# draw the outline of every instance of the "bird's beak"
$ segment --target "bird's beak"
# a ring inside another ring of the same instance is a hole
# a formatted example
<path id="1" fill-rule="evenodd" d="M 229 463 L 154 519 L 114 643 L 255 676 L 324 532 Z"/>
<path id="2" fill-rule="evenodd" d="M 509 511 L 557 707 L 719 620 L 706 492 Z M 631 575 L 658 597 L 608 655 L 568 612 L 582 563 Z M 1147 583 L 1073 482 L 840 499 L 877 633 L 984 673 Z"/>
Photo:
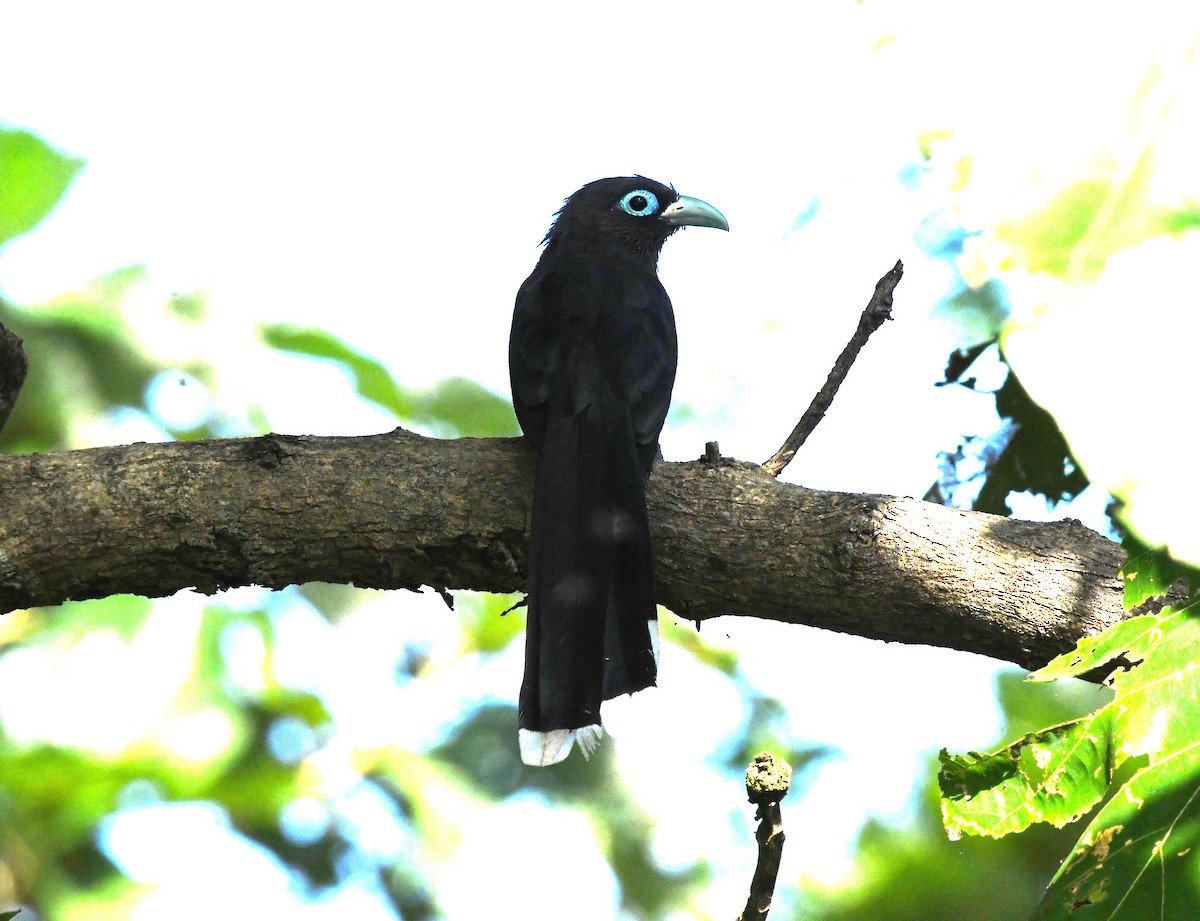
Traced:
<path id="1" fill-rule="evenodd" d="M 703 226 L 716 228 L 728 231 L 729 227 L 727 220 L 716 208 L 699 199 L 681 195 L 676 201 L 666 207 L 661 215 L 661 219 L 674 226 Z"/>

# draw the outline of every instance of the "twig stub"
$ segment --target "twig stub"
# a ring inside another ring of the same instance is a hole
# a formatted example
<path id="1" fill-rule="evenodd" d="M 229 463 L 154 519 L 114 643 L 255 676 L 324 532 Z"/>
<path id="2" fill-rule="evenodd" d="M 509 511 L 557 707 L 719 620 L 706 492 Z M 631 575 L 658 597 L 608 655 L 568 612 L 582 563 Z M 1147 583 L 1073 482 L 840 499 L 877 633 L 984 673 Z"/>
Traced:
<path id="1" fill-rule="evenodd" d="M 856 330 L 831 369 L 826 381 L 779 450 L 761 466 L 773 476 L 778 476 L 822 419 L 861 349 L 868 339 L 891 315 L 893 293 L 903 274 L 903 263 L 898 260 L 894 267 L 877 282 L 874 292 L 859 320 Z"/>
<path id="2" fill-rule="evenodd" d="M 758 859 L 745 908 L 737 921 L 765 921 L 771 907 L 785 839 L 779 802 L 789 791 L 792 772 L 790 765 L 782 759 L 777 759 L 768 752 L 761 752 L 750 764 L 746 773 L 746 789 L 749 800 L 757 806 L 756 818 L 760 820 L 755 836 L 758 847 Z"/>
<path id="3" fill-rule="evenodd" d="M 758 754 L 747 768 L 745 782 L 749 802 L 760 805 L 765 802 L 781 800 L 789 792 L 792 773 L 791 767 L 784 759 L 777 759 L 771 754 L 765 751 Z"/>

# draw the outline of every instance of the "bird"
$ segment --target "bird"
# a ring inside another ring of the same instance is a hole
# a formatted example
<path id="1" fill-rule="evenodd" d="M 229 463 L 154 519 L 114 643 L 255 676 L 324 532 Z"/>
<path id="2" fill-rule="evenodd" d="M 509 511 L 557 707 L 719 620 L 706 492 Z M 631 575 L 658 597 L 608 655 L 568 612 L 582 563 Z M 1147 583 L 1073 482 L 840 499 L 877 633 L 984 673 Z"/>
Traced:
<path id="1" fill-rule="evenodd" d="M 670 405 L 677 364 L 677 339 L 672 303 L 657 274 L 658 259 L 665 240 L 686 225 L 730 229 L 725 217 L 713 206 L 644 176 L 604 178 L 587 184 L 566 199 L 542 241 L 544 247 L 536 266 L 517 292 L 509 343 L 509 366 L 514 408 L 524 436 L 538 452 L 527 561 L 525 670 L 518 704 L 519 748 L 523 763 L 541 767 L 564 761 L 577 741 L 586 758 L 602 739 L 601 702 L 655 685 L 657 668 L 657 617 L 654 568 L 645 496 L 646 481 L 660 452 L 658 441 Z"/>

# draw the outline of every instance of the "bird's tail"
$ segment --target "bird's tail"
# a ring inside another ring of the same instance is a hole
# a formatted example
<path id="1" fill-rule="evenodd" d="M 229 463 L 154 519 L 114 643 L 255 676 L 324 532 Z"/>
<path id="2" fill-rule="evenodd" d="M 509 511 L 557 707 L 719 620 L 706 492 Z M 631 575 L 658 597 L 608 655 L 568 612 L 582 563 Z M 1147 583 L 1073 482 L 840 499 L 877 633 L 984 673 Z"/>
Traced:
<path id="1" fill-rule="evenodd" d="M 551 416 L 541 446 L 531 523 L 525 673 L 520 696 L 519 726 L 522 757 L 526 764 L 549 765 L 565 759 L 575 740 L 588 755 L 601 738 L 600 702 L 655 684 L 656 658 L 651 637 L 651 621 L 656 629 L 655 586 L 644 482 L 627 410 L 603 414 L 593 407 L 573 416 Z"/>

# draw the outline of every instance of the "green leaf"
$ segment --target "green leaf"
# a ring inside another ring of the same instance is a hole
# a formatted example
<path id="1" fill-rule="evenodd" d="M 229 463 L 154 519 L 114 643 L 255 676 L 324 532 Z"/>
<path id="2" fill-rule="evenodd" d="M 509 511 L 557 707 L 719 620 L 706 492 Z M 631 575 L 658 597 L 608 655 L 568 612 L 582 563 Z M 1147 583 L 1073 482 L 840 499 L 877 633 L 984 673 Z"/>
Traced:
<path id="1" fill-rule="evenodd" d="M 84 164 L 83 160 L 61 153 L 32 133 L 16 129 L 0 128 L 0 244 L 31 230 L 49 214 Z"/>
<path id="2" fill-rule="evenodd" d="M 430 427 L 439 435 L 485 437 L 516 435 L 519 431 L 512 408 L 508 401 L 465 378 L 449 378 L 426 392 L 401 386 L 382 363 L 355 350 L 343 341 L 322 330 L 278 324 L 260 326 L 260 335 L 266 344 L 281 351 L 332 361 L 342 366 L 354 381 L 356 392 L 364 398 L 390 411 L 399 418 Z"/>
<path id="3" fill-rule="evenodd" d="M 1152 599 L 1165 596 L 1171 585 L 1182 579 L 1190 579 L 1193 574 L 1189 567 L 1171 558 L 1165 550 L 1148 547 L 1133 534 L 1128 534 L 1121 543 L 1128 555 L 1119 572 L 1124 584 L 1124 607 L 1131 610 Z M 1192 578 L 1192 585 L 1198 584 Z"/>
<path id="4" fill-rule="evenodd" d="M 1098 814 L 1052 881 L 1035 919 L 1091 919 L 1184 919 L 1200 917 L 1200 894 L 1195 883 L 1200 859 L 1200 741 L 1139 771 Z"/>
<path id="5" fill-rule="evenodd" d="M 940 754 L 939 784 L 943 795 L 942 808 L 944 824 L 952 841 L 966 834 L 996 837 L 1023 830 L 1036 821 L 1060 827 L 1079 818 L 1097 803 L 1108 787 L 1108 777 L 1095 767 L 1104 764 L 1111 713 L 1105 708 L 1089 717 L 1035 733 L 996 753 L 950 756 L 944 749 Z"/>
<path id="6" fill-rule="evenodd" d="M 446 434 L 475 437 L 499 437 L 520 435 L 520 431 L 511 403 L 469 379 L 456 377 L 439 382 L 433 389 L 417 393 L 417 412 L 413 419 L 435 427 L 446 426 Z"/>
<path id="7" fill-rule="evenodd" d="M 322 330 L 282 324 L 260 325 L 260 336 L 267 345 L 278 350 L 311 357 L 327 359 L 343 366 L 352 375 L 356 390 L 362 397 L 391 411 L 399 417 L 411 417 L 415 410 L 415 402 L 411 394 L 397 383 L 385 366 L 355 350 L 338 338 Z"/>
<path id="8" fill-rule="evenodd" d="M 1079 677 L 1119 659 L 1132 663 L 1141 660 L 1136 651 L 1152 644 L 1160 629 L 1159 615 L 1145 615 L 1128 619 L 1117 624 L 1100 634 L 1080 640 L 1075 649 L 1059 656 L 1029 676 L 1030 681 L 1044 682 L 1066 677 Z"/>
<path id="9" fill-rule="evenodd" d="M 21 911 L 21 909 L 17 909 L 12 911 L 6 911 L 0 912 L 0 921 L 10 921 L 18 915 Z"/>
<path id="10" fill-rule="evenodd" d="M 1035 733 L 991 755 L 942 755 L 941 787 L 944 824 L 950 834 L 1004 835 L 1040 821 L 1061 824 L 1093 807 L 1107 795 L 1110 800 L 1092 821 L 1052 884 L 1039 918 L 1195 918 L 1193 880 L 1200 876 L 1200 847 L 1193 846 L 1200 831 L 1200 709 L 1194 690 L 1200 665 L 1200 604 L 1126 620 L 1098 636 L 1082 640 L 1075 651 L 1059 657 L 1033 676 L 1038 681 L 1084 673 L 1115 661 L 1121 665 L 1108 679 L 1114 699 L 1088 717 Z M 1159 914 L 1158 905 L 1172 907 Z"/>

